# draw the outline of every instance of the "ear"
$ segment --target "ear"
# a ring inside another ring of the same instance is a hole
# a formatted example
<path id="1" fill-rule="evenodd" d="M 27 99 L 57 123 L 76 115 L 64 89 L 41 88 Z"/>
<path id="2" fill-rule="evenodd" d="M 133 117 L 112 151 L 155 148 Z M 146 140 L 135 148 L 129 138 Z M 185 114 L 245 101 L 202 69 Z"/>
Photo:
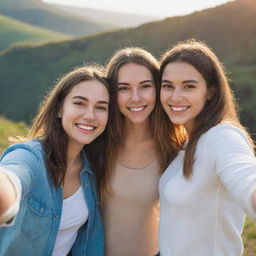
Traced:
<path id="1" fill-rule="evenodd" d="M 210 86 L 212 87 L 208 88 L 207 95 L 207 100 L 211 100 L 213 97 L 215 93 L 215 87 L 214 86 Z"/>

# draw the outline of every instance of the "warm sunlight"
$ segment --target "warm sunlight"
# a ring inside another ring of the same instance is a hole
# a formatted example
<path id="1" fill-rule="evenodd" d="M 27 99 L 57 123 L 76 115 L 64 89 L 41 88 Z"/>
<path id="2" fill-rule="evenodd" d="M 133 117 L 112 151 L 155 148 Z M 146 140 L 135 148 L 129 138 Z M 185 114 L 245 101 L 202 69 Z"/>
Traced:
<path id="1" fill-rule="evenodd" d="M 44 2 L 51 3 L 61 4 L 86 7 L 106 10 L 120 12 L 141 14 L 142 15 L 147 15 L 159 17 L 163 17 L 181 15 L 190 13 L 196 11 L 222 4 L 228 2 L 233 0 L 211 0 L 207 1 L 203 0 L 178 0 L 180 1 L 172 0 L 157 0 L 159 1 L 152 0 L 148 0 L 146 3 L 142 1 L 134 0 L 125 1 L 113 0 L 77 0 L 43 0 Z"/>

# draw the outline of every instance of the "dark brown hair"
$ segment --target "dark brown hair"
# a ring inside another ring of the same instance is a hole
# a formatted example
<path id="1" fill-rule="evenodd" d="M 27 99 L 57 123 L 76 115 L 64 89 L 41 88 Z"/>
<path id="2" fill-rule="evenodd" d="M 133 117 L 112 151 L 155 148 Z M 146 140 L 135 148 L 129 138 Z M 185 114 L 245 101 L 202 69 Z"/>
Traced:
<path id="1" fill-rule="evenodd" d="M 117 85 L 118 73 L 121 67 L 126 64 L 132 63 L 144 66 L 150 71 L 156 87 L 156 105 L 149 117 L 149 125 L 155 140 L 156 150 L 159 153 L 158 158 L 160 165 L 160 169 L 163 170 L 170 158 L 175 154 L 174 149 L 170 143 L 163 141 L 163 138 L 157 136 L 157 134 L 161 128 L 161 121 L 157 113 L 161 113 L 160 95 L 159 64 L 157 60 L 148 52 L 142 48 L 134 47 L 129 47 L 117 51 L 109 61 L 106 67 L 106 72 L 110 87 L 110 94 L 112 105 L 110 108 L 110 112 L 109 127 L 110 127 L 108 143 L 107 154 L 108 163 L 106 173 L 106 179 L 101 185 L 101 190 L 103 193 L 112 191 L 109 187 L 109 182 L 117 155 L 118 148 L 124 142 L 124 118 L 119 110 L 117 102 Z M 170 131 L 169 126 L 168 129 Z"/>
<path id="2" fill-rule="evenodd" d="M 77 84 L 84 81 L 97 80 L 103 84 L 109 91 L 109 87 L 102 68 L 95 65 L 91 66 L 86 66 L 77 68 L 60 79 L 59 81 L 47 95 L 41 104 L 39 112 L 34 120 L 31 128 L 26 139 L 41 138 L 42 144 L 45 151 L 46 159 L 46 163 L 54 184 L 58 186 L 63 183 L 67 166 L 67 156 L 68 138 L 62 126 L 61 119 L 57 116 L 63 104 L 65 98 Z M 101 172 L 104 171 L 105 164 L 106 132 L 104 132 L 90 144 L 86 145 L 85 149 L 87 153 L 87 156 L 96 174 L 98 181 L 100 178 Z"/>
<path id="3" fill-rule="evenodd" d="M 160 74 L 162 75 L 164 70 L 169 63 L 178 62 L 185 62 L 191 64 L 202 76 L 206 81 L 208 89 L 212 89 L 213 94 L 210 100 L 207 101 L 203 109 L 195 119 L 193 130 L 189 138 L 189 142 L 186 147 L 186 151 L 183 170 L 184 176 L 188 178 L 192 173 L 195 150 L 199 137 L 214 126 L 225 120 L 232 122 L 235 125 L 246 131 L 249 141 L 251 141 L 250 137 L 243 126 L 240 123 L 238 115 L 237 106 L 234 98 L 233 93 L 223 67 L 218 58 L 208 46 L 202 42 L 191 39 L 187 41 L 181 42 L 165 53 L 162 57 L 161 61 Z"/>

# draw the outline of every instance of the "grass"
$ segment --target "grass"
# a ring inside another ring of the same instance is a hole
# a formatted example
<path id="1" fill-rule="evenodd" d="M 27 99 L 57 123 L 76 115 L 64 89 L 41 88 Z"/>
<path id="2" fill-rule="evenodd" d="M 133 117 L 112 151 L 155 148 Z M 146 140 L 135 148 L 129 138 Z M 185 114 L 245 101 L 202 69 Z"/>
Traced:
<path id="1" fill-rule="evenodd" d="M 8 120 L 2 117 L 0 117 L 0 154 L 9 144 L 10 146 L 10 142 L 8 140 L 9 137 L 16 136 L 25 136 L 27 131 L 27 127 L 26 127 L 25 123 L 21 122 L 17 122 L 15 123 Z"/>

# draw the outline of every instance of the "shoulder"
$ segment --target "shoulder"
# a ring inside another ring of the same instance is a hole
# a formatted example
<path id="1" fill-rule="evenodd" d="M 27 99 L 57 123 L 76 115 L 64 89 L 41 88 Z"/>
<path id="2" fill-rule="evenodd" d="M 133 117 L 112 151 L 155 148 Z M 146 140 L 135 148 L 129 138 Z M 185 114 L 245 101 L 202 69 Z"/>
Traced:
<path id="1" fill-rule="evenodd" d="M 43 152 L 42 144 L 41 143 L 39 139 L 33 139 L 33 140 L 22 143 L 20 143 L 14 144 L 8 147 L 3 153 L 0 159 L 1 160 L 9 155 L 12 155 L 12 157 L 18 157 L 16 158 L 22 157 L 24 158 L 29 157 L 33 157 L 37 159 L 37 160 L 41 159 Z"/>
<path id="2" fill-rule="evenodd" d="M 225 122 L 215 126 L 210 129 L 204 134 L 201 137 L 199 141 L 202 146 L 206 149 L 212 151 L 216 151 L 221 152 L 227 150 L 235 149 L 244 150 L 248 152 L 253 152 L 252 147 L 248 139 L 247 135 L 245 131 L 239 127 L 227 122 Z"/>

